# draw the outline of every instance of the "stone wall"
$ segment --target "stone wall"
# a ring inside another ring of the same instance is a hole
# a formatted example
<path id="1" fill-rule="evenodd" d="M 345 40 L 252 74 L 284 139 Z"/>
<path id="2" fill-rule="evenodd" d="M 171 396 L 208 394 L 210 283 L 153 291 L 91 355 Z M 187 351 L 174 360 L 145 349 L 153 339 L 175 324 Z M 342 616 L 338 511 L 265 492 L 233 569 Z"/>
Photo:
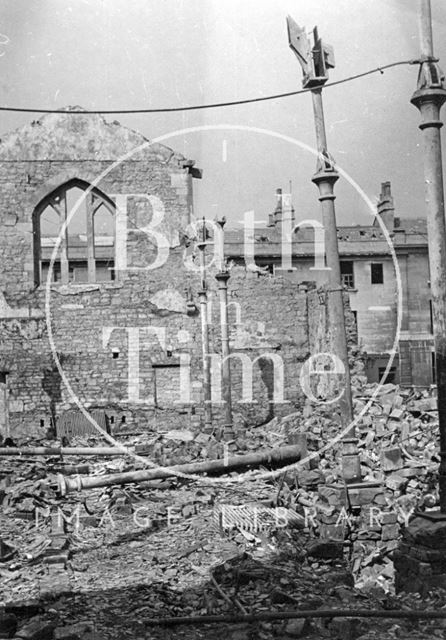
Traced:
<path id="1" fill-rule="evenodd" d="M 42 434 L 68 412 L 81 406 L 90 411 L 101 408 L 113 418 L 114 424 L 154 429 L 183 426 L 201 429 L 203 421 L 202 351 L 198 291 L 201 287 L 198 272 L 185 268 L 185 257 L 192 252 L 185 232 L 192 217 L 192 187 L 193 163 L 160 144 L 151 145 L 142 136 L 99 117 L 70 113 L 48 116 L 4 137 L 0 145 L 0 256 L 2 260 L 0 314 L 0 373 L 7 383 L 9 416 L 0 416 L 0 431 L 15 434 Z M 310 353 L 309 329 L 314 323 L 305 292 L 294 279 L 248 272 L 242 267 L 233 267 L 229 282 L 231 359 L 235 420 L 257 424 L 300 407 L 303 397 L 299 381 L 300 366 Z M 165 216 L 158 228 L 170 243 L 168 259 L 156 269 L 147 268 L 157 259 L 158 249 L 147 228 L 153 216 L 152 203 L 143 198 L 129 200 L 126 243 L 128 270 L 117 273 L 114 281 L 83 284 L 36 283 L 35 236 L 35 210 L 46 196 L 72 179 L 95 185 L 112 203 L 117 194 L 145 194 L 157 197 L 164 206 Z M 219 314 L 215 269 L 208 273 L 209 298 L 210 352 L 221 354 Z M 215 422 L 222 421 L 222 402 L 212 405 Z M 283 362 L 283 394 L 281 389 L 280 366 Z"/>
<path id="2" fill-rule="evenodd" d="M 34 433 L 48 427 L 50 416 L 57 418 L 77 405 L 75 398 L 87 409 L 101 408 L 125 418 L 126 426 L 136 425 L 153 429 L 180 425 L 201 428 L 203 416 L 201 325 L 199 314 L 188 314 L 184 292 L 187 285 L 191 301 L 197 305 L 198 277 L 189 276 L 182 266 L 181 250 L 174 250 L 165 266 L 155 271 L 114 284 L 79 287 L 52 287 L 49 297 L 50 333 L 44 315 L 44 291 L 37 291 L 28 296 L 37 317 L 3 319 L 0 352 L 1 369 L 7 373 L 10 403 L 10 424 L 12 433 Z M 301 405 L 303 396 L 299 381 L 300 367 L 309 354 L 308 326 L 312 324 L 307 310 L 307 294 L 278 277 L 259 277 L 235 267 L 229 279 L 231 364 L 235 418 L 249 423 L 261 423 L 275 415 L 287 414 Z M 219 312 L 214 274 L 209 273 L 210 347 L 211 353 L 220 354 Z M 180 397 L 180 370 L 190 381 L 190 402 Z M 245 387 L 250 391 L 249 370 L 252 361 L 252 398 L 243 397 L 243 369 L 240 355 L 246 359 Z M 277 386 L 275 360 L 283 363 L 283 398 Z M 221 421 L 222 406 L 216 403 L 212 408 L 215 419 Z M 62 372 L 54 361 L 56 355 Z"/>

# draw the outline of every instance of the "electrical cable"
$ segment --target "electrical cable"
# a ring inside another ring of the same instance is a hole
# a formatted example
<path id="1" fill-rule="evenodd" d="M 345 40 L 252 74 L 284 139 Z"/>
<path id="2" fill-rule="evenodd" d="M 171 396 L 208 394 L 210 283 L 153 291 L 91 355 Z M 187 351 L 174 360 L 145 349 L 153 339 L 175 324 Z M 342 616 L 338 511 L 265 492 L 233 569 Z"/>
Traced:
<path id="1" fill-rule="evenodd" d="M 69 111 L 65 109 L 47 109 L 16 107 L 10 107 L 0 106 L 0 111 L 5 112 L 36 113 L 42 113 L 47 114 L 54 113 L 80 115 L 104 115 L 127 114 L 162 113 L 190 111 L 234 106 L 262 102 L 303 94 L 312 91 L 314 91 L 315 87 L 261 97 L 223 102 L 186 106 L 159 108 L 133 109 L 109 110 L 91 110 Z M 385 70 L 398 66 L 405 65 L 409 65 L 421 63 L 421 61 L 416 59 L 396 62 L 379 67 L 336 81 L 325 84 L 324 88 L 336 86 L 348 82 L 379 72 L 383 74 Z"/>

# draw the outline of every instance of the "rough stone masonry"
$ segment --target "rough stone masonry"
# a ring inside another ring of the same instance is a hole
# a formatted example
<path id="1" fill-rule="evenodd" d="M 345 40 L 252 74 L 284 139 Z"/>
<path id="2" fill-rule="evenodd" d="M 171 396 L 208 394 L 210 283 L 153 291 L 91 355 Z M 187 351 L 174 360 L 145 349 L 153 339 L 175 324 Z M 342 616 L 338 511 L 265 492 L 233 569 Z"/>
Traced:
<path id="1" fill-rule="evenodd" d="M 104 411 L 112 427 L 162 428 L 179 424 L 200 430 L 203 420 L 201 328 L 198 297 L 199 273 L 184 266 L 192 251 L 186 230 L 194 218 L 192 180 L 202 175 L 190 160 L 160 144 L 151 144 L 140 134 L 75 107 L 62 114 L 51 114 L 3 137 L 0 144 L 0 257 L 2 264 L 0 279 L 0 388 L 3 400 L 0 404 L 0 429 L 3 435 L 42 435 L 70 413 L 80 413 L 79 404 L 89 411 Z M 301 404 L 303 395 L 299 380 L 300 367 L 309 354 L 326 349 L 328 320 L 315 292 L 279 276 L 262 276 L 239 266 L 232 268 L 229 283 L 231 349 L 253 361 L 253 398 L 242 398 L 242 365 L 239 357 L 233 358 L 232 367 L 236 419 L 251 423 L 289 412 Z M 101 203 L 115 216 L 118 202 L 126 202 L 124 241 L 116 236 L 116 223 L 102 246 L 96 230 L 95 203 Z M 210 352 L 220 354 L 219 316 L 214 267 L 208 272 L 210 336 Z M 87 222 L 68 224 L 58 248 L 57 238 L 65 217 L 76 205 L 69 201 L 70 190 L 86 195 Z M 157 268 L 150 269 L 159 255 L 158 241 L 150 231 L 159 208 L 165 216 L 155 230 L 169 240 L 168 259 Z M 279 354 L 283 363 L 284 399 L 275 403 L 273 396 L 275 371 L 268 353 Z M 114 253 L 118 242 L 125 250 L 128 268 L 118 270 Z M 185 399 L 179 392 L 181 375 L 190 376 L 190 397 Z M 49 216 L 55 227 L 51 237 L 45 237 L 42 216 Z M 53 279 L 45 302 L 46 280 L 54 247 Z M 221 403 L 212 408 L 217 423 L 221 412 Z M 64 201 L 69 210 L 62 211 Z"/>

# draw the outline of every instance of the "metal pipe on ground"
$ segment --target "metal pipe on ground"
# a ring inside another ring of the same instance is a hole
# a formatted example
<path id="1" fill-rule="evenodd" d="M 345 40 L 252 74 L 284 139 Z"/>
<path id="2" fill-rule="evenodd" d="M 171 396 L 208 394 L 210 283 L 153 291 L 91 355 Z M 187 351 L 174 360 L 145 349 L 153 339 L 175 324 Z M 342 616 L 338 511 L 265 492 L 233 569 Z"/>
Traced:
<path id="1" fill-rule="evenodd" d="M 200 462 L 190 463 L 168 467 L 161 467 L 157 468 L 90 478 L 86 477 L 66 478 L 62 475 L 58 475 L 58 483 L 57 489 L 61 496 L 73 491 L 109 486 L 143 482 L 149 480 L 170 477 L 181 474 L 198 474 L 202 473 L 215 474 L 222 474 L 246 468 L 254 468 L 264 465 L 279 467 L 299 461 L 306 452 L 306 442 L 301 443 L 245 455 L 227 457 Z"/>

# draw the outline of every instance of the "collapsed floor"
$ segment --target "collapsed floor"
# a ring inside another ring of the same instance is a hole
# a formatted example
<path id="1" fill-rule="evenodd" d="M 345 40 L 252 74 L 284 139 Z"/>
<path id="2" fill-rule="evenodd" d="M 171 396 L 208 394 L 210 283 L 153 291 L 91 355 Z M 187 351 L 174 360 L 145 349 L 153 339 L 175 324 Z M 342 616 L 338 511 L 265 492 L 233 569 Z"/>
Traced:
<path id="1" fill-rule="evenodd" d="M 337 433 L 331 410 L 308 406 L 304 413 L 258 427 L 240 430 L 228 447 L 232 455 L 295 443 L 304 432 L 311 461 L 286 472 L 260 478 L 257 472 L 233 473 L 218 481 L 204 477 L 197 481 L 174 478 L 74 492 L 60 498 L 54 488 L 57 472 L 69 473 L 68 465 L 88 465 L 91 477 L 144 467 L 135 457 L 2 458 L 0 493 L 2 497 L 0 568 L 3 608 L 0 618 L 0 637 L 43 638 L 229 638 L 237 639 L 285 637 L 332 638 L 419 638 L 446 637 L 446 620 L 413 621 L 400 619 L 317 618 L 317 609 L 360 609 L 379 610 L 446 609 L 446 593 L 440 589 L 434 593 L 395 595 L 392 557 L 402 529 L 415 509 L 433 509 L 437 504 L 437 416 L 435 399 L 427 392 L 417 393 L 390 385 L 369 385 L 358 375 L 354 377 L 356 413 L 368 406 L 357 427 L 364 489 L 347 491 L 341 480 L 339 445 L 322 449 Z M 143 434 L 118 437 L 132 451 L 164 465 L 225 456 L 223 445 L 211 436 L 180 430 L 153 435 Z M 314 608 L 315 618 L 175 627 L 148 626 L 149 619 L 221 613 L 234 614 Z M 71 444 L 99 445 L 97 437 Z"/>

